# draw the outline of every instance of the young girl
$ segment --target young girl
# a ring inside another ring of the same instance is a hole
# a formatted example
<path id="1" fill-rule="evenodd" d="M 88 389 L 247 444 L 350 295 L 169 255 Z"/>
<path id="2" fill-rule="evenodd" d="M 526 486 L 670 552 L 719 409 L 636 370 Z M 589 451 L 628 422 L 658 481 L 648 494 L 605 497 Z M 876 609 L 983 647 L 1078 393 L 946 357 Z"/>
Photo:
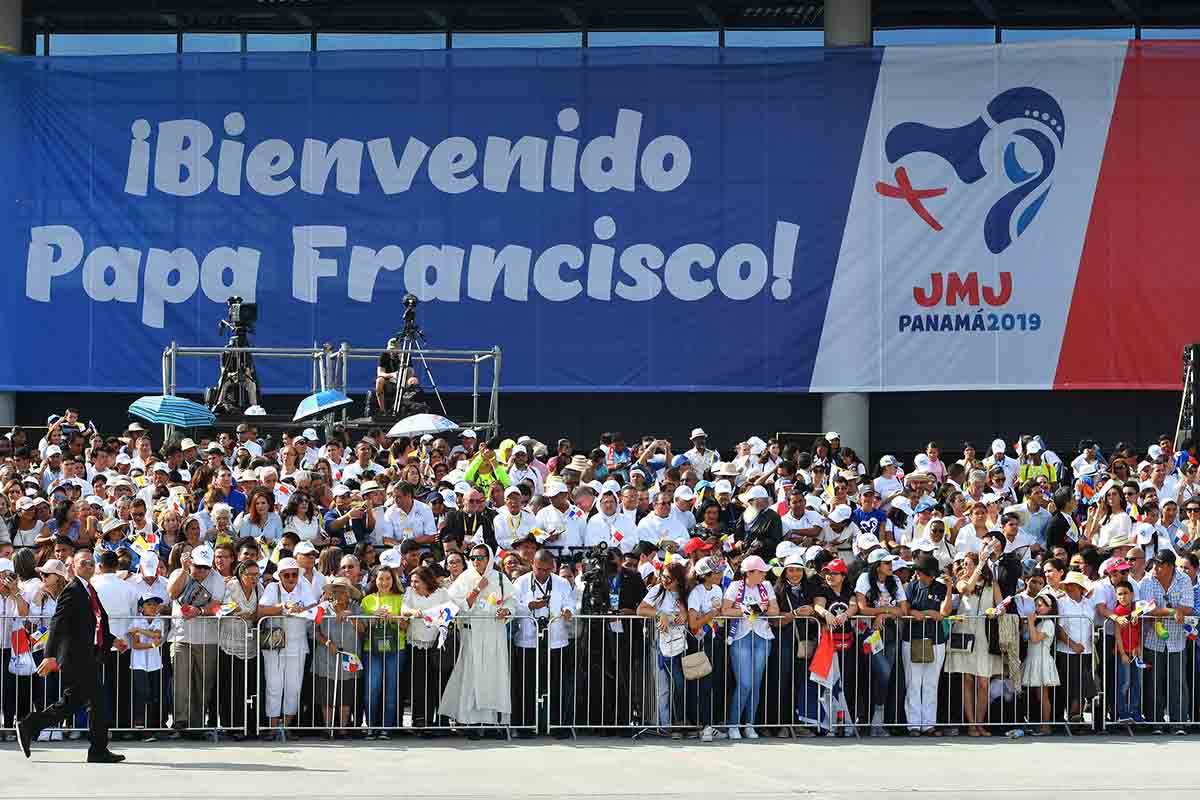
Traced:
<path id="1" fill-rule="evenodd" d="M 1037 689 L 1041 721 L 1041 726 L 1031 735 L 1042 736 L 1050 733 L 1049 723 L 1052 713 L 1050 698 L 1050 687 L 1057 687 L 1060 683 L 1053 650 L 1057 634 L 1058 605 L 1054 594 L 1046 589 L 1035 598 L 1035 612 L 1028 615 L 1027 620 L 1029 645 L 1028 654 L 1022 668 L 1022 686 Z"/>

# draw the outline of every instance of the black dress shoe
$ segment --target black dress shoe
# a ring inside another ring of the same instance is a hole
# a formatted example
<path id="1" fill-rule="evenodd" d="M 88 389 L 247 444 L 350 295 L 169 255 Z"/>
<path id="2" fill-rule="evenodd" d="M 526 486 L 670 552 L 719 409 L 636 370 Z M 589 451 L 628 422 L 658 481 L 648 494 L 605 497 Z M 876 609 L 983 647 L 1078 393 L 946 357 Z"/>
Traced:
<path id="1" fill-rule="evenodd" d="M 33 737 L 32 732 L 24 721 L 19 721 L 15 727 L 16 737 L 26 759 L 31 757 L 30 743 Z"/>
<path id="2" fill-rule="evenodd" d="M 126 757 L 123 755 L 113 753 L 110 751 L 106 751 L 99 753 L 88 752 L 87 763 L 119 763 L 125 761 Z"/>

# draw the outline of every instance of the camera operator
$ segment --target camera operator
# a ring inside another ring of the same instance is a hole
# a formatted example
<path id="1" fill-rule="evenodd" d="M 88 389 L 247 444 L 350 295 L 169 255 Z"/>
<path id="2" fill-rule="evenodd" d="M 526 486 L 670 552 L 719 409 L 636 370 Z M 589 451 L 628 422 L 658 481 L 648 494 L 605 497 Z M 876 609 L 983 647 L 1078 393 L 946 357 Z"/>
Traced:
<path id="1" fill-rule="evenodd" d="M 586 621 L 588 655 L 589 683 L 593 688 L 588 694 L 586 719 L 592 724 L 607 726 L 627 726 L 634 711 L 640 711 L 642 700 L 633 690 L 643 682 L 634 677 L 643 674 L 644 622 L 618 619 L 592 619 Z M 598 545 L 587 553 L 584 559 L 584 585 L 583 614 L 632 617 L 646 594 L 645 584 L 636 569 L 626 568 L 619 559 L 619 550 Z"/>
<path id="2" fill-rule="evenodd" d="M 390 411 L 387 402 L 387 391 L 389 386 L 398 387 L 401 381 L 401 354 L 397 350 L 400 344 L 400 337 L 392 337 L 387 342 L 385 351 L 380 354 L 375 383 L 375 397 L 378 410 L 382 412 Z M 415 379 L 411 366 L 403 370 L 406 379 L 410 378 Z"/>

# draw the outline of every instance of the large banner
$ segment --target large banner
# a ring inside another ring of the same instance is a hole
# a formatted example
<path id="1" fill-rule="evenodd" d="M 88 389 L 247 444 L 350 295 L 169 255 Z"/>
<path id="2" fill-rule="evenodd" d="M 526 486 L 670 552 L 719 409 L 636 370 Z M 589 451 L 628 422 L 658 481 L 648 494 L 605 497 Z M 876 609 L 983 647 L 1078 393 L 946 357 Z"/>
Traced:
<path id="1" fill-rule="evenodd" d="M 216 326 L 231 295 L 260 304 L 257 345 L 381 347 L 401 324 L 403 295 L 420 297 L 420 321 L 434 347 L 503 348 L 503 386 L 511 390 L 679 391 L 873 391 L 930 389 L 1178 387 L 1180 345 L 1194 339 L 1193 203 L 1200 124 L 1200 44 L 1069 43 L 1035 45 L 885 48 L 840 51 L 665 48 L 30 58 L 0 57 L 0 250 L 10 263 L 0 324 L 9 345 L 0 356 L 0 389 L 142 391 L 160 385 L 160 353 L 167 343 L 221 345 Z M 261 363 L 267 391 L 307 391 L 309 365 Z M 197 389 L 214 380 L 215 365 L 180 360 L 180 389 Z M 466 388 L 469 372 L 443 375 L 443 388 Z M 365 386 L 374 366 L 361 363 L 352 382 Z"/>

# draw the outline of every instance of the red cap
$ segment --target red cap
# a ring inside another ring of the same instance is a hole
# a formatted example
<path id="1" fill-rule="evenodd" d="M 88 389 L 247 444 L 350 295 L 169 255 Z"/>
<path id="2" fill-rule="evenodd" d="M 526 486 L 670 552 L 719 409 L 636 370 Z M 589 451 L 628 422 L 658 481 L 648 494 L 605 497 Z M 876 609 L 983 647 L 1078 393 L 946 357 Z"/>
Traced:
<path id="1" fill-rule="evenodd" d="M 711 544 L 698 537 L 692 537 L 685 545 L 683 549 L 685 555 L 689 556 L 695 553 L 713 549 Z"/>
<path id="2" fill-rule="evenodd" d="M 826 564 L 822 569 L 822 571 L 828 571 L 844 575 L 849 573 L 846 563 L 841 559 L 834 559 Z"/>

